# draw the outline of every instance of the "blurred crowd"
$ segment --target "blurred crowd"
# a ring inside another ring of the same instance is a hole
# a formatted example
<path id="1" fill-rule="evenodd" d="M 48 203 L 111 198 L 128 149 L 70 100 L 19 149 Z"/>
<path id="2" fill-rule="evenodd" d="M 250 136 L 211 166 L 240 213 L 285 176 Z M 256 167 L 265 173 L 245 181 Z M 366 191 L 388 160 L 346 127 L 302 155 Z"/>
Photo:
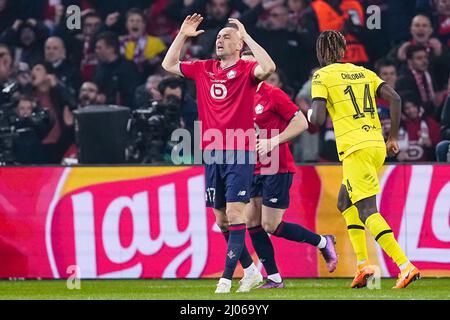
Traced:
<path id="1" fill-rule="evenodd" d="M 162 115 L 158 119 L 171 119 L 166 133 L 156 135 L 162 143 L 152 143 L 154 156 L 169 153 L 170 130 L 183 127 L 194 133 L 194 122 L 197 118 L 195 86 L 188 81 L 167 75 L 161 68 L 161 62 L 185 17 L 195 11 L 206 17 L 200 28 L 206 30 L 204 34 L 187 42 L 182 53 L 182 60 L 214 58 L 216 35 L 231 16 L 240 19 L 257 42 L 267 50 L 277 65 L 277 71 L 266 81 L 286 91 L 304 113 L 310 106 L 311 76 L 318 66 L 315 51 L 315 41 L 322 30 L 339 29 L 346 37 L 348 48 L 344 61 L 366 66 L 374 70 L 402 95 L 402 120 L 399 140 L 400 152 L 394 161 L 436 161 L 450 162 L 450 0 L 152 0 L 0 0 L 0 162 L 29 163 L 61 163 L 62 159 L 76 155 L 74 112 L 90 105 L 123 105 L 140 114 L 146 109 Z M 338 161 L 332 124 L 330 119 L 323 127 L 311 127 L 291 144 L 296 162 L 331 162 Z M 71 4 L 81 8 L 81 29 L 69 30 L 67 9 Z M 389 107 L 385 101 L 378 99 L 377 106 L 384 133 L 390 132 Z M 170 157 L 146 157 L 146 162 L 169 162 Z M 381 28 L 373 28 L 378 20 Z"/>

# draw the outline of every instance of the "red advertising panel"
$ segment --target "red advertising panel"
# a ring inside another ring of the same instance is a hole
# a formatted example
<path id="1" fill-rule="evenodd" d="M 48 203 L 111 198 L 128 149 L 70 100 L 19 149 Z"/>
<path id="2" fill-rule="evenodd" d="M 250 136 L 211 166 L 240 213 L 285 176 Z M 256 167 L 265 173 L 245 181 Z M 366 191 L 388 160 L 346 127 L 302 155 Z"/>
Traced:
<path id="1" fill-rule="evenodd" d="M 219 277 L 224 266 L 225 240 L 214 222 L 214 215 L 204 204 L 204 171 L 202 167 L 167 167 L 31 168 L 0 168 L 0 271 L 0 278 L 66 278 L 69 274 L 68 267 L 77 265 L 83 278 L 184 278 Z M 450 275 L 450 166 L 398 166 L 387 166 L 380 175 L 383 190 L 378 198 L 380 210 L 393 229 L 400 243 L 414 263 L 427 275 Z M 333 276 L 353 276 L 355 259 L 347 235 L 344 221 L 336 209 L 337 194 L 341 177 L 340 166 L 303 166 L 298 168 L 291 191 L 291 205 L 285 215 L 285 220 L 303 225 L 320 233 L 336 234 L 341 262 Z M 280 270 L 284 277 L 306 277 L 329 276 L 324 270 L 324 264 L 316 248 L 272 237 Z M 368 243 L 372 263 L 379 264 L 385 276 L 396 276 L 398 270 L 371 239 Z M 248 238 L 247 244 L 254 261 L 258 261 Z M 239 268 L 237 277 L 243 272 Z"/>

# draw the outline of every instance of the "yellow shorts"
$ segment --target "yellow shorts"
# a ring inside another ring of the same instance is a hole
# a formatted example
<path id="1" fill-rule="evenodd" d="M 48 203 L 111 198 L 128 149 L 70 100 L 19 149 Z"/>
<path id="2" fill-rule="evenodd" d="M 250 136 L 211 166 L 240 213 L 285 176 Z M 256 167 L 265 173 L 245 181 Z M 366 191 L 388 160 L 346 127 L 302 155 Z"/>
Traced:
<path id="1" fill-rule="evenodd" d="M 386 157 L 386 149 L 377 147 L 369 147 L 355 151 L 343 159 L 343 183 L 346 187 L 351 201 L 353 204 L 361 200 L 380 193 L 380 187 L 377 172 L 382 166 Z"/>

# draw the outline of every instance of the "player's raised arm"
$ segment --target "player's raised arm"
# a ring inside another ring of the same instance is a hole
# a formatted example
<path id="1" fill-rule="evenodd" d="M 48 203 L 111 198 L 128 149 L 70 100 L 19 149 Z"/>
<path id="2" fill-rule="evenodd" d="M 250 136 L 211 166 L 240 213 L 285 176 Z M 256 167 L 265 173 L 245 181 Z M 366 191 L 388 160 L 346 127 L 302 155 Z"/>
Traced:
<path id="1" fill-rule="evenodd" d="M 393 156 L 399 152 L 399 149 L 397 141 L 401 117 L 401 99 L 397 92 L 391 87 L 387 84 L 383 83 L 379 88 L 377 93 L 380 98 L 387 100 L 390 104 L 390 111 L 391 125 L 390 134 L 386 144 L 388 156 Z"/>
<path id="2" fill-rule="evenodd" d="M 227 22 L 237 25 L 238 29 L 243 41 L 244 41 L 252 52 L 255 58 L 259 65 L 255 69 L 255 78 L 256 78 L 262 81 L 266 79 L 276 70 L 276 66 L 274 62 L 270 56 L 247 32 L 245 28 L 241 22 L 236 19 L 230 18 Z"/>
<path id="3" fill-rule="evenodd" d="M 203 33 L 205 31 L 196 29 L 203 20 L 203 17 L 199 14 L 195 13 L 191 16 L 192 15 L 187 16 L 182 25 L 178 34 L 171 45 L 167 52 L 165 57 L 162 63 L 162 67 L 167 71 L 178 75 L 183 76 L 183 75 L 180 69 L 180 60 L 179 60 L 182 48 L 187 38 L 191 37 L 195 37 Z"/>

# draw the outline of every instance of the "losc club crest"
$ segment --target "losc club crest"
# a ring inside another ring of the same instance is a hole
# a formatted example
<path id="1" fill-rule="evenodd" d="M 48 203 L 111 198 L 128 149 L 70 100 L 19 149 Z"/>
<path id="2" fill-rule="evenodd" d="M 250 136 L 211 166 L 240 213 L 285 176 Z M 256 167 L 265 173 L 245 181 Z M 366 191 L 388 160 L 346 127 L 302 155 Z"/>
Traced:
<path id="1" fill-rule="evenodd" d="M 236 74 L 236 71 L 234 70 L 232 70 L 227 73 L 227 77 L 228 79 L 232 79 L 235 78 Z"/>
<path id="2" fill-rule="evenodd" d="M 264 108 L 261 104 L 258 104 L 255 108 L 255 113 L 257 114 L 261 114 L 263 112 Z"/>

